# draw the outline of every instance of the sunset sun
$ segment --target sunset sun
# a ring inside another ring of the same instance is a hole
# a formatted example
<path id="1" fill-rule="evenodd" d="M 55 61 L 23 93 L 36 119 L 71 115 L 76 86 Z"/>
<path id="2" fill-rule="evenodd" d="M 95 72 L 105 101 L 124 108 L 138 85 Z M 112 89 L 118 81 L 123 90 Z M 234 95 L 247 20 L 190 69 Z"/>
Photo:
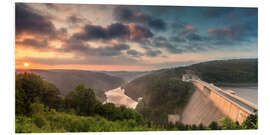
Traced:
<path id="1" fill-rule="evenodd" d="M 25 62 L 24 65 L 24 67 L 29 67 L 29 63 Z"/>

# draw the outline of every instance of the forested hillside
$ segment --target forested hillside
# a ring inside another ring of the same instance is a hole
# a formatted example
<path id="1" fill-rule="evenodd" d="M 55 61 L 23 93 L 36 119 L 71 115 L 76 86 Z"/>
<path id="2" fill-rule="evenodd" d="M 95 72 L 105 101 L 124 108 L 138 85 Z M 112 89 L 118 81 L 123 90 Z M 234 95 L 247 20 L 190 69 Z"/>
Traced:
<path id="1" fill-rule="evenodd" d="M 233 60 L 221 60 L 206 62 L 192 65 L 188 67 L 186 67 L 190 70 L 194 71 L 196 75 L 197 75 L 203 80 L 207 82 L 216 83 L 257 83 L 258 81 L 258 59 L 237 59 Z"/>
<path id="2" fill-rule="evenodd" d="M 126 94 L 131 97 L 135 99 L 139 97 L 143 97 L 143 101 L 138 104 L 137 109 L 143 115 L 145 119 L 152 121 L 159 124 L 167 124 L 167 115 L 172 113 L 181 112 L 187 103 L 194 90 L 192 83 L 182 82 L 182 74 L 185 72 L 178 70 L 169 69 L 165 70 L 157 71 L 153 73 L 139 78 L 124 86 Z"/>
<path id="3" fill-rule="evenodd" d="M 105 98 L 104 91 L 115 88 L 119 86 L 124 83 L 123 79 L 122 79 L 118 77 L 108 75 L 104 73 L 90 71 L 76 70 L 29 70 L 26 72 L 31 72 L 41 76 L 43 78 L 49 82 L 54 83 L 59 90 L 61 95 L 66 95 L 76 87 L 79 83 L 83 83 L 86 87 L 88 87 L 92 88 L 98 97 L 102 102 Z M 16 72 L 21 73 L 25 71 L 26 70 L 17 70 Z"/>
<path id="4" fill-rule="evenodd" d="M 147 74 L 151 72 L 148 72 L 144 71 L 146 72 L 127 71 L 102 71 L 102 73 L 108 74 L 108 75 L 117 77 L 122 79 L 126 82 L 132 81 L 133 80 L 139 77 Z"/>

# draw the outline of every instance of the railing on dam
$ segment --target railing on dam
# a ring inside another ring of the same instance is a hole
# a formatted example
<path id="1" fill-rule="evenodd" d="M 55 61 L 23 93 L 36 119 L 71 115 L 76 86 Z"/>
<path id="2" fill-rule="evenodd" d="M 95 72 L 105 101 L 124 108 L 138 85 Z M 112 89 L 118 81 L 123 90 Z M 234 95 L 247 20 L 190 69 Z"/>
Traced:
<path id="1" fill-rule="evenodd" d="M 186 74 L 182 76 L 182 81 L 191 82 L 206 96 L 211 99 L 217 108 L 234 121 L 239 121 L 237 122 L 241 123 L 251 114 L 257 114 L 258 112 L 258 107 L 255 105 L 236 95 L 232 94 L 228 91 L 222 89 L 212 84 L 210 84 L 199 79 L 200 78 L 193 74 Z"/>
<path id="2" fill-rule="evenodd" d="M 196 82 L 206 87 L 210 90 L 214 92 L 222 97 L 226 99 L 233 104 L 235 104 L 239 107 L 246 111 L 250 114 L 257 114 L 258 108 L 257 106 L 249 102 L 242 98 L 225 91 L 212 84 L 210 84 L 199 79 L 191 79 L 187 81 L 189 81 Z"/>

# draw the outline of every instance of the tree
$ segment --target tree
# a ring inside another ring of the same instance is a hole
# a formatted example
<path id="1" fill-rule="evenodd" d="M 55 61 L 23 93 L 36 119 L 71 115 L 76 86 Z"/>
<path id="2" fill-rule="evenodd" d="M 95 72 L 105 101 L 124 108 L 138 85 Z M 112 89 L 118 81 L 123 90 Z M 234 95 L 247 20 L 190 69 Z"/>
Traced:
<path id="1" fill-rule="evenodd" d="M 210 129 L 213 130 L 218 130 L 219 129 L 218 124 L 216 121 L 215 121 L 211 122 L 211 124 L 209 126 Z"/>
<path id="2" fill-rule="evenodd" d="M 242 128 L 247 129 L 257 129 L 258 127 L 258 116 L 256 115 L 252 115 L 252 114 L 248 116 L 246 120 L 242 123 Z"/>
<path id="3" fill-rule="evenodd" d="M 96 98 L 95 94 L 91 88 L 86 88 L 83 84 L 79 84 L 75 89 L 75 90 L 71 92 L 66 96 L 65 101 L 66 109 L 75 109 L 76 113 L 79 115 L 92 115 L 95 113 L 95 109 L 96 107 L 99 103 L 98 99 Z"/>
<path id="4" fill-rule="evenodd" d="M 44 113 L 45 108 L 44 105 L 37 102 L 34 103 L 30 105 L 31 110 L 31 114 L 34 122 L 37 126 L 38 127 L 40 128 L 45 126 L 49 124 L 48 123 L 44 115 L 45 111 Z"/>
<path id="5" fill-rule="evenodd" d="M 58 110 L 63 108 L 63 99 L 59 96 L 57 95 L 60 95 L 60 91 L 59 90 L 55 85 L 44 80 L 43 81 L 43 88 L 45 89 L 42 94 L 41 101 L 43 103 L 51 108 L 54 108 Z"/>
<path id="6" fill-rule="evenodd" d="M 52 108 L 58 109 L 61 104 L 61 99 L 59 96 L 60 92 L 59 91 L 54 84 L 50 83 L 45 80 L 44 80 L 39 76 L 32 73 L 28 73 L 26 72 L 22 74 L 16 74 L 15 88 L 16 98 L 16 114 L 20 114 L 29 116 L 30 111 L 30 105 L 35 102 L 35 99 L 39 99 L 41 103 Z"/>
<path id="7" fill-rule="evenodd" d="M 203 124 L 201 123 L 200 122 L 198 129 L 200 130 L 204 130 L 205 128 Z"/>

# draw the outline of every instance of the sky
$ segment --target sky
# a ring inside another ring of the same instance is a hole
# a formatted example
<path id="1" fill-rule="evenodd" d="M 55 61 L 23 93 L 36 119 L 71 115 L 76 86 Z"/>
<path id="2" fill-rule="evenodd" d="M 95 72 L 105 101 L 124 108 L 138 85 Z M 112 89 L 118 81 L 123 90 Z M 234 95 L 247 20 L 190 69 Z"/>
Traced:
<path id="1" fill-rule="evenodd" d="M 23 3 L 16 3 L 15 10 L 15 47 L 16 69 L 22 68 L 43 69 L 68 69 L 91 70 L 122 71 L 145 71 L 189 65 L 200 62 L 225 59 L 258 58 L 258 8 L 212 7 L 163 6 L 110 5 L 73 4 Z M 29 63 L 28 67 L 23 66 L 25 62 Z"/>

